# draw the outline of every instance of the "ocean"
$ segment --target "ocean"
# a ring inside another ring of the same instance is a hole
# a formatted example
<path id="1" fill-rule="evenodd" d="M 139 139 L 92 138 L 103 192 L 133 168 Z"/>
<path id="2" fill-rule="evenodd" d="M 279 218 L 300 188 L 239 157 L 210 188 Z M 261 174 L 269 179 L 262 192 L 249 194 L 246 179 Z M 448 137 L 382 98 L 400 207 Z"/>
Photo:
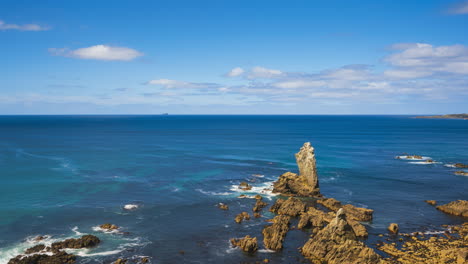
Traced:
<path id="1" fill-rule="evenodd" d="M 143 116 L 0 116 L 0 264 L 38 243 L 33 238 L 39 235 L 46 236 L 46 243 L 93 233 L 103 241 L 97 248 L 73 251 L 79 257 L 77 263 L 110 263 L 118 258 L 136 259 L 142 256 L 151 257 L 151 263 L 229 263 L 252 262 L 268 258 L 273 263 L 296 263 L 304 261 L 297 249 L 307 241 L 309 233 L 293 229 L 287 234 L 283 251 L 273 252 L 263 249 L 251 255 L 230 247 L 229 238 L 250 235 L 262 240 L 261 230 L 273 216 L 266 208 L 262 217 L 236 224 L 233 217 L 240 212 L 253 210 L 254 199 L 238 199 L 239 194 L 256 194 L 269 186 L 281 174 L 287 171 L 297 172 L 294 155 L 305 142 L 310 142 L 315 149 L 321 191 L 325 196 L 358 206 L 374 209 L 374 221 L 365 224 L 370 234 L 366 242 L 370 246 L 383 239 L 378 234 L 385 234 L 389 223 L 398 223 L 401 232 L 438 231 L 441 224 L 460 224 L 463 218 L 443 214 L 423 201 L 430 200 L 446 203 L 458 199 L 468 199 L 468 177 L 455 175 L 451 164 L 458 162 L 468 163 L 468 120 L 418 119 L 407 116 L 211 116 L 170 115 Z M 434 160 L 434 164 L 394 158 L 405 153 L 421 155 Z M 117 224 L 122 232 L 103 232 L 97 227 L 104 223 Z M 250 181 L 254 188 L 246 193 L 236 188 L 241 181 Z M 265 201 L 271 205 L 278 196 L 264 192 Z M 219 210 L 216 205 L 221 202 L 230 206 L 228 211 Z M 138 205 L 135 210 L 125 210 L 124 205 Z"/>

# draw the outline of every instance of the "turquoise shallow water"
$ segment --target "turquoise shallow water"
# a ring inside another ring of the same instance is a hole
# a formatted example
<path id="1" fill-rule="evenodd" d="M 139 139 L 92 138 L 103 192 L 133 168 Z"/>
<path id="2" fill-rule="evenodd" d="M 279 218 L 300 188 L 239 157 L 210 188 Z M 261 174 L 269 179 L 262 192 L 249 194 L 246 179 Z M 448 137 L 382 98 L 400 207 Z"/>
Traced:
<path id="1" fill-rule="evenodd" d="M 249 234 L 260 238 L 265 218 L 256 219 L 238 226 L 232 219 L 241 211 L 251 210 L 254 200 L 236 198 L 240 193 L 232 187 L 242 181 L 256 179 L 253 190 L 261 190 L 285 171 L 297 171 L 294 154 L 304 142 L 309 141 L 315 146 L 322 194 L 347 202 L 375 209 L 374 221 L 367 224 L 370 235 L 367 243 L 372 244 L 391 222 L 399 223 L 402 232 L 437 230 L 441 224 L 459 224 L 463 219 L 446 215 L 423 202 L 431 198 L 443 203 L 458 199 L 468 199 L 468 177 L 453 175 L 455 169 L 443 165 L 458 162 L 468 163 L 468 120 L 415 119 L 405 116 L 1 116 L 0 121 L 0 264 L 32 244 L 28 239 L 36 235 L 50 235 L 48 242 L 87 233 L 97 234 L 104 241 L 97 249 L 79 252 L 79 263 L 109 263 L 119 257 L 149 256 L 157 263 L 236 263 L 267 258 L 277 262 L 292 263 L 301 260 L 296 248 L 306 241 L 308 234 L 296 229 L 288 233 L 284 250 L 280 253 L 260 252 L 254 255 L 247 255 L 229 247 L 229 238 Z M 403 153 L 418 154 L 429 157 L 441 163 L 423 165 L 393 158 Z M 93 228 L 105 222 L 117 224 L 129 234 L 105 234 Z M 218 202 L 228 203 L 230 210 L 226 212 L 216 208 Z M 125 204 L 138 204 L 139 208 L 133 211 L 122 210 Z M 253 177 L 252 174 L 262 174 L 263 178 Z"/>

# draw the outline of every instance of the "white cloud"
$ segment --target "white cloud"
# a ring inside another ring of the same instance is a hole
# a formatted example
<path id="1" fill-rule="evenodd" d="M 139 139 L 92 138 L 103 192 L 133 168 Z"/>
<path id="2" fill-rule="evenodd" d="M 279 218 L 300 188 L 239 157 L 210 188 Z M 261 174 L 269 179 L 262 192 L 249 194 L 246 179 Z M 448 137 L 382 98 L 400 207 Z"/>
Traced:
<path id="1" fill-rule="evenodd" d="M 146 84 L 151 85 L 156 85 L 166 89 L 196 89 L 205 91 L 217 89 L 222 88 L 222 86 L 218 84 L 214 83 L 203 83 L 189 82 L 176 80 L 166 79 L 155 79 L 147 82 Z"/>
<path id="2" fill-rule="evenodd" d="M 257 66 L 253 68 L 252 68 L 248 74 L 247 78 L 252 79 L 257 79 L 261 78 L 266 79 L 272 79 L 280 77 L 283 73 L 282 71 L 273 69 L 264 68 L 264 67 Z"/>
<path id="3" fill-rule="evenodd" d="M 468 14 L 468 1 L 464 1 L 460 3 L 455 5 L 448 10 L 449 13 L 452 14 Z"/>
<path id="4" fill-rule="evenodd" d="M 29 31 L 45 31 L 51 29 L 48 27 L 42 26 L 35 24 L 26 24 L 22 25 L 14 24 L 8 24 L 1 20 L 0 21 L 0 31 L 3 30 L 10 30 Z"/>
<path id="5" fill-rule="evenodd" d="M 245 71 L 241 67 L 238 67 L 234 68 L 229 72 L 226 75 L 226 76 L 231 77 L 236 77 L 242 75 Z"/>
<path id="6" fill-rule="evenodd" d="M 49 51 L 52 55 L 69 57 L 81 59 L 103 60 L 106 61 L 129 61 L 141 56 L 144 54 L 134 49 L 123 47 L 115 47 L 104 45 L 96 45 L 90 47 L 75 49 L 77 50 L 69 50 L 65 48 L 60 49 L 54 48 L 49 49 Z"/>
<path id="7" fill-rule="evenodd" d="M 294 89 L 300 88 L 315 87 L 320 87 L 326 85 L 326 82 L 321 80 L 293 80 L 289 81 L 284 81 L 275 83 L 272 85 L 279 88 Z"/>
<path id="8" fill-rule="evenodd" d="M 429 71 L 425 71 L 411 70 L 408 69 L 404 70 L 388 70 L 384 72 L 384 75 L 390 78 L 399 79 L 412 79 L 430 76 L 432 73 Z"/>

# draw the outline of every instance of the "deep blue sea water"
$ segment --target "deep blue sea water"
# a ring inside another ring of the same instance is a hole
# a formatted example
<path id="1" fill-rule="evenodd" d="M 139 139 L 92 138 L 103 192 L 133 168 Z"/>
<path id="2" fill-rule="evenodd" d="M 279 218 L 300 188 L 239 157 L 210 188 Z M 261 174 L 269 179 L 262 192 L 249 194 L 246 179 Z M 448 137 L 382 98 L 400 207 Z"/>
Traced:
<path id="1" fill-rule="evenodd" d="M 261 230 L 272 215 L 266 211 L 263 218 L 247 221 L 240 225 L 232 221 L 237 213 L 251 210 L 255 200 L 235 198 L 240 194 L 234 187 L 241 182 L 254 179 L 254 190 L 261 190 L 285 171 L 297 171 L 294 155 L 305 141 L 310 141 L 315 148 L 321 190 L 324 195 L 349 203 L 374 209 L 374 220 L 367 224 L 370 236 L 367 242 L 372 245 L 391 222 L 399 223 L 401 232 L 437 230 L 441 224 L 460 224 L 464 219 L 443 214 L 423 201 L 431 198 L 443 203 L 459 199 L 468 199 L 468 177 L 453 175 L 454 169 L 443 165 L 458 162 L 468 163 L 468 120 L 416 119 L 407 116 L 0 116 L 0 264 L 32 245 L 31 238 L 37 235 L 51 235 L 47 242 L 90 233 L 100 237 L 103 243 L 95 249 L 78 251 L 79 263 L 109 263 L 120 257 L 150 256 L 153 263 L 236 263 L 270 258 L 273 263 L 296 263 L 302 259 L 296 249 L 307 241 L 308 233 L 294 229 L 287 234 L 284 251 L 276 253 L 262 251 L 250 256 L 230 247 L 228 239 L 249 234 L 262 240 Z M 424 165 L 394 158 L 403 153 L 418 154 L 429 157 L 441 163 Z M 109 234 L 98 231 L 94 227 L 107 222 L 114 223 L 129 234 Z M 122 208 L 126 204 L 139 204 L 138 210 L 127 211 Z M 219 210 L 215 205 L 220 202 L 228 204 L 230 211 Z M 264 178 L 253 177 L 260 173 Z"/>

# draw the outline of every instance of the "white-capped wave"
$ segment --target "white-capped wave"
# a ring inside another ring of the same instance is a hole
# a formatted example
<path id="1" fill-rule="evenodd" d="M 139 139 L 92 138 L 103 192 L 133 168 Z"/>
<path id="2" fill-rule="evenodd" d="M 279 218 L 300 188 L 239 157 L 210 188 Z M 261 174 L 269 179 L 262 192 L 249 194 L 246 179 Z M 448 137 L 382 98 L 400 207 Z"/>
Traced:
<path id="1" fill-rule="evenodd" d="M 439 164 L 441 163 L 439 162 L 434 162 L 436 161 L 431 162 L 423 161 L 412 161 L 414 162 L 409 162 L 407 163 L 413 164 L 424 165 Z"/>
<path id="2" fill-rule="evenodd" d="M 121 233 L 120 228 L 116 229 L 106 229 L 102 228 L 99 226 L 95 226 L 91 228 L 93 229 L 92 230 L 97 232 L 101 232 L 109 234 L 112 234 Z"/>
<path id="3" fill-rule="evenodd" d="M 270 200 L 272 196 L 276 196 L 277 194 L 272 193 L 273 187 L 273 181 L 270 182 L 265 182 L 257 186 L 252 185 L 252 188 L 249 190 L 244 190 L 239 188 L 239 185 L 236 184 L 231 186 L 230 190 L 234 192 L 237 192 L 245 194 L 260 194 L 266 196 Z"/>
<path id="4" fill-rule="evenodd" d="M 139 208 L 140 206 L 137 204 L 127 204 L 123 206 L 123 209 L 128 210 L 135 210 Z"/>
<path id="5" fill-rule="evenodd" d="M 456 168 L 455 164 L 444 164 L 445 167 L 454 168 Z"/>
<path id="6" fill-rule="evenodd" d="M 261 249 L 259 250 L 258 251 L 258 252 L 263 253 L 275 253 L 276 251 L 268 249 Z"/>
<path id="7" fill-rule="evenodd" d="M 233 193 L 225 192 L 220 192 L 206 191 L 201 189 L 197 189 L 195 190 L 203 194 L 207 195 L 222 196 L 230 195 Z"/>
<path id="8" fill-rule="evenodd" d="M 429 160 L 433 158 L 430 157 L 423 156 L 420 158 L 415 158 L 414 156 L 408 155 L 401 155 L 403 156 L 399 156 L 395 157 L 398 159 L 407 160 Z"/>

